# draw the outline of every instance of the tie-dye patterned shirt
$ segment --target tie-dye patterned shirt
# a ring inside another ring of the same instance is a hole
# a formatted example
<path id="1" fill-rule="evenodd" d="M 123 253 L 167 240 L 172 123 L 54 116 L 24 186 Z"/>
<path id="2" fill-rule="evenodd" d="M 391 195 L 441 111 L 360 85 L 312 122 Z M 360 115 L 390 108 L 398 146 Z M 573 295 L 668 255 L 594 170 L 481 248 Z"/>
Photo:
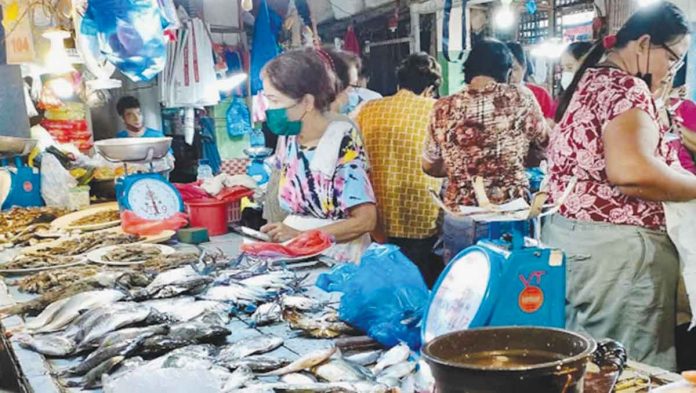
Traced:
<path id="1" fill-rule="evenodd" d="M 281 208 L 293 214 L 308 216 L 324 219 L 347 219 L 349 209 L 365 203 L 375 203 L 375 196 L 366 171 L 366 154 L 355 127 L 346 127 L 340 143 L 335 169 L 331 175 L 311 168 L 310 164 L 315 157 L 316 148 L 307 148 L 300 146 L 296 136 L 280 137 L 276 152 L 276 161 L 280 172 L 279 200 Z"/>

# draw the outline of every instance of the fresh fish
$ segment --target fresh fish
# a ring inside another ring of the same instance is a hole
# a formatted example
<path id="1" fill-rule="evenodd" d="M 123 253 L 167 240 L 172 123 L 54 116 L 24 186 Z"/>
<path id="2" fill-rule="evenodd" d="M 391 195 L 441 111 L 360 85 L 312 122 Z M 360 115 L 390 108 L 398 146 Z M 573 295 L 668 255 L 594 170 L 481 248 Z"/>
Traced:
<path id="1" fill-rule="evenodd" d="M 290 289 L 292 281 L 296 280 L 296 275 L 289 271 L 282 270 L 280 271 L 275 271 L 260 275 L 255 276 L 242 280 L 240 284 L 250 287 L 257 287 L 269 290 L 275 290 Z"/>
<path id="2" fill-rule="evenodd" d="M 256 326 L 262 326 L 274 323 L 280 321 L 282 317 L 282 310 L 280 305 L 275 302 L 270 302 L 272 303 L 267 303 L 260 306 L 257 309 L 251 317 L 254 322 Z"/>
<path id="3" fill-rule="evenodd" d="M 394 379 L 398 381 L 414 372 L 416 366 L 415 362 L 404 361 L 395 365 L 391 366 L 380 373 L 377 377 L 378 382 L 386 381 Z"/>
<path id="4" fill-rule="evenodd" d="M 272 296 L 272 293 L 267 291 L 262 288 L 250 287 L 235 283 L 231 283 L 228 285 L 214 286 L 205 291 L 200 297 L 200 299 L 233 303 L 242 306 L 252 305 L 265 300 Z"/>
<path id="5" fill-rule="evenodd" d="M 114 303 L 124 298 L 126 294 L 119 290 L 106 289 L 107 290 L 85 292 L 72 296 L 67 302 L 66 301 L 47 323 L 33 330 L 36 332 L 52 332 L 60 330 L 80 315 L 81 312 L 104 305 Z"/>
<path id="6" fill-rule="evenodd" d="M 371 351 L 358 353 L 348 356 L 344 356 L 345 359 L 353 363 L 363 366 L 367 366 L 375 364 L 379 359 L 384 352 L 380 350 L 375 350 Z"/>
<path id="7" fill-rule="evenodd" d="M 327 383 L 316 382 L 314 383 L 299 384 L 279 383 L 270 383 L 255 385 L 251 386 L 245 390 L 238 390 L 239 393 L 275 392 L 298 393 L 314 392 L 315 393 L 385 393 L 389 391 L 387 387 L 380 384 L 369 382 L 355 382 L 351 383 L 347 382 Z"/>
<path id="8" fill-rule="evenodd" d="M 141 348 L 138 349 L 138 354 L 144 356 L 156 356 L 178 348 L 200 343 L 215 342 L 222 340 L 231 333 L 227 328 L 220 326 L 208 325 L 198 322 L 186 322 L 171 326 L 169 334 L 165 336 L 161 335 L 149 337 L 143 341 Z"/>
<path id="9" fill-rule="evenodd" d="M 312 374 L 306 373 L 291 373 L 293 374 L 288 374 L 281 377 L 279 381 L 282 383 L 294 385 L 303 384 L 312 384 L 317 382 L 316 378 Z"/>
<path id="10" fill-rule="evenodd" d="M 230 313 L 226 310 L 222 311 L 218 310 L 208 310 L 191 321 L 201 322 L 205 324 L 212 325 L 224 326 L 228 324 L 231 320 Z"/>
<path id="11" fill-rule="evenodd" d="M 246 367 L 239 367 L 229 376 L 222 389 L 223 392 L 230 392 L 240 388 L 244 386 L 254 379 L 254 374 L 250 368 Z"/>
<path id="12" fill-rule="evenodd" d="M 34 312 L 39 312 L 45 309 L 54 303 L 74 296 L 81 293 L 106 288 L 112 288 L 122 284 L 122 278 L 131 276 L 131 273 L 115 272 L 106 272 L 85 278 L 68 286 L 64 286 L 53 289 L 29 301 L 20 303 L 10 306 L 0 307 L 0 318 L 11 315 L 19 315 Z M 45 325 L 48 321 L 43 322 L 37 321 L 38 326 L 34 326 L 33 329 Z"/>
<path id="13" fill-rule="evenodd" d="M 99 341 L 99 346 L 104 347 L 110 346 L 123 341 L 135 338 L 144 334 L 159 335 L 166 335 L 169 331 L 169 327 L 166 325 L 160 324 L 162 325 L 156 325 L 144 327 L 130 328 L 122 329 L 108 333 Z"/>
<path id="14" fill-rule="evenodd" d="M 297 359 L 287 366 L 277 370 L 263 374 L 268 376 L 275 375 L 283 375 L 297 372 L 309 369 L 322 363 L 331 357 L 336 351 L 336 347 L 329 348 L 323 349 L 313 351 Z"/>
<path id="15" fill-rule="evenodd" d="M 170 298 L 188 292 L 194 292 L 202 288 L 214 280 L 210 277 L 204 276 L 198 273 L 190 266 L 171 270 L 158 274 L 152 282 L 146 287 L 132 292 L 132 297 L 137 300 Z"/>
<path id="16" fill-rule="evenodd" d="M 228 362 L 244 358 L 251 355 L 270 352 L 278 348 L 283 345 L 284 340 L 280 337 L 268 335 L 263 335 L 265 336 L 247 338 L 228 345 L 220 351 L 218 358 L 223 361 Z"/>
<path id="17" fill-rule="evenodd" d="M 344 359 L 339 358 L 337 359 L 333 359 L 317 366 L 312 369 L 312 372 L 320 378 L 329 382 L 354 382 L 373 379 L 374 377 L 370 371 L 361 366 L 353 364 L 344 360 Z"/>
<path id="18" fill-rule="evenodd" d="M 355 331 L 352 327 L 341 321 L 337 318 L 336 314 L 332 312 L 321 315 L 312 315 L 302 314 L 292 309 L 285 309 L 283 312 L 283 319 L 288 322 L 291 328 L 302 330 L 303 335 L 313 338 L 322 338 L 326 339 L 339 337 L 343 334 L 351 333 Z"/>
<path id="19" fill-rule="evenodd" d="M 12 337 L 24 348 L 26 348 L 47 356 L 56 357 L 64 357 L 72 354 L 75 350 L 75 345 L 74 341 L 59 334 L 51 334 L 30 336 L 32 335 L 22 333 Z"/>
<path id="20" fill-rule="evenodd" d="M 231 361 L 226 361 L 223 359 L 218 359 L 217 362 L 231 370 L 235 370 L 240 367 L 244 366 L 249 368 L 253 371 L 259 373 L 267 372 L 279 369 L 286 366 L 291 363 L 288 359 L 261 355 L 262 356 L 249 356 L 242 359 Z"/>
<path id="21" fill-rule="evenodd" d="M 400 363 L 405 361 L 409 358 L 410 354 L 410 349 L 406 343 L 400 343 L 383 354 L 380 358 L 375 366 L 372 370 L 375 375 L 379 375 L 383 370 L 389 367 Z"/>
<path id="22" fill-rule="evenodd" d="M 50 321 L 61 308 L 64 304 L 70 300 L 70 298 L 64 298 L 48 305 L 43 312 L 42 311 L 39 315 L 25 323 L 25 328 L 29 330 L 34 330 L 39 328 L 45 325 L 50 322 Z"/>
<path id="23" fill-rule="evenodd" d="M 101 387 L 102 375 L 107 374 L 115 367 L 125 360 L 125 356 L 116 356 L 106 360 L 92 369 L 87 373 L 83 377 L 79 382 L 67 381 L 66 386 L 71 387 L 76 387 L 80 386 L 84 389 L 93 389 Z"/>
<path id="24" fill-rule="evenodd" d="M 283 309 L 288 308 L 301 311 L 313 311 L 321 308 L 323 304 L 314 299 L 308 297 L 302 296 L 296 296 L 286 295 L 281 298 L 281 304 Z"/>
<path id="25" fill-rule="evenodd" d="M 77 348 L 85 348 L 92 345 L 107 334 L 112 332 L 122 327 L 139 323 L 146 320 L 151 315 L 151 308 L 137 303 L 117 303 L 113 305 L 111 312 L 105 313 L 91 321 L 81 332 L 76 338 L 79 343 Z"/>
<path id="26" fill-rule="evenodd" d="M 127 357 L 135 351 L 140 346 L 147 335 L 143 335 L 134 339 L 125 341 L 108 347 L 99 348 L 86 357 L 81 363 L 62 372 L 61 375 L 83 375 L 109 359 L 118 356 L 123 356 Z"/>
<path id="27" fill-rule="evenodd" d="M 142 302 L 142 304 L 152 308 L 161 313 L 170 317 L 175 321 L 183 321 L 181 313 L 197 300 L 191 296 L 180 296 L 174 298 L 149 300 Z"/>

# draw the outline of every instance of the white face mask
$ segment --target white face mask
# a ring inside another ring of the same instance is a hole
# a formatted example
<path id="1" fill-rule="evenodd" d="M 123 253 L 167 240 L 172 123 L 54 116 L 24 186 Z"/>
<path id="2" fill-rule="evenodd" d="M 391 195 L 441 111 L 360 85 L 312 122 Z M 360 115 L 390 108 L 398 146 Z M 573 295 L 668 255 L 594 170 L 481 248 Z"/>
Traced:
<path id="1" fill-rule="evenodd" d="M 561 85 L 564 90 L 567 90 L 573 80 L 575 75 L 573 72 L 565 71 L 563 73 L 562 71 L 561 82 L 560 80 Z"/>

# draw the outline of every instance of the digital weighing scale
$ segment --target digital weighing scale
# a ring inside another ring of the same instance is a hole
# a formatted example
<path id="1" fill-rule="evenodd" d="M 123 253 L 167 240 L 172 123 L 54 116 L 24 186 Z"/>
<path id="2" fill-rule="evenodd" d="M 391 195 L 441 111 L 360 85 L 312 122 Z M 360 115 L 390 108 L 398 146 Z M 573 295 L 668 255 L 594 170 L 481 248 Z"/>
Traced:
<path id="1" fill-rule="evenodd" d="M 422 339 L 424 344 L 436 337 L 455 331 L 488 326 L 531 326 L 564 328 L 565 324 L 566 259 L 563 251 L 542 245 L 539 239 L 540 219 L 547 194 L 541 191 L 533 199 L 531 206 L 520 214 L 503 214 L 497 213 L 482 215 L 479 222 L 489 222 L 489 239 L 479 241 L 476 245 L 463 250 L 453 258 L 434 286 L 422 325 Z M 575 184 L 574 180 L 555 207 L 547 210 L 543 215 L 553 214 Z M 530 223 L 535 224 L 534 237 L 530 237 Z"/>
<path id="2" fill-rule="evenodd" d="M 269 180 L 271 172 L 271 167 L 264 161 L 274 152 L 269 147 L 258 146 L 244 149 L 244 153 L 250 158 L 250 162 L 247 168 L 247 175 L 253 178 L 259 186 L 266 184 Z"/>
<path id="3" fill-rule="evenodd" d="M 123 163 L 126 175 L 116 179 L 115 190 L 118 203 L 121 211 L 130 210 L 143 219 L 152 220 L 165 220 L 180 212 L 184 212 L 184 203 L 178 190 L 159 173 L 154 173 L 152 164 L 153 160 L 162 159 L 167 155 L 173 138 L 166 137 L 164 138 L 118 138 L 99 141 L 94 144 L 96 149 L 108 162 Z M 144 164 L 149 165 L 149 172 L 128 174 L 127 164 Z"/>
<path id="4" fill-rule="evenodd" d="M 41 177 L 38 170 L 27 165 L 24 157 L 28 155 L 35 146 L 37 142 L 37 140 L 15 137 L 0 136 L 0 210 L 5 210 L 14 207 L 37 207 L 44 206 L 44 202 L 41 194 Z"/>

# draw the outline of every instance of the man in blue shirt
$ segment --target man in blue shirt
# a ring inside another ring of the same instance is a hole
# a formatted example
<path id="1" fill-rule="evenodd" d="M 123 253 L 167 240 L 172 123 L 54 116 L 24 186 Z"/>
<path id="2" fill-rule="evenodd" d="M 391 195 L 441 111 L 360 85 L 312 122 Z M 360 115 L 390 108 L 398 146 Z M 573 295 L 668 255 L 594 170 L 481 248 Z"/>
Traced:
<path id="1" fill-rule="evenodd" d="M 157 130 L 145 127 L 140 104 L 137 98 L 130 96 L 124 96 L 117 101 L 117 112 L 124 122 L 126 129 L 116 132 L 116 138 L 130 138 L 128 137 L 138 138 L 142 137 L 149 138 L 165 137 L 162 131 Z M 174 167 L 174 157 L 171 147 L 168 154 L 161 160 L 156 160 L 153 163 L 157 172 L 162 172 L 166 177 Z"/>
<path id="2" fill-rule="evenodd" d="M 137 98 L 130 96 L 123 96 L 117 103 L 117 112 L 122 119 L 127 129 L 119 131 L 116 135 L 117 138 L 138 137 L 164 137 L 163 132 L 153 129 L 145 127 L 140 104 Z"/>

